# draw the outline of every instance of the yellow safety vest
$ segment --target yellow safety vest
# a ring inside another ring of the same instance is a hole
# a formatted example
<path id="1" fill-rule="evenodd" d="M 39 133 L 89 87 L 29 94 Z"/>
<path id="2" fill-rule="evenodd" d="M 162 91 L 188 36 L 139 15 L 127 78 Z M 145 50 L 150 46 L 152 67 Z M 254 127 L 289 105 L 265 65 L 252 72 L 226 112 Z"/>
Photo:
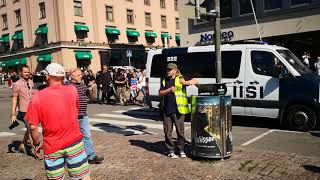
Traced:
<path id="1" fill-rule="evenodd" d="M 180 77 L 182 77 L 183 76 L 179 76 L 175 78 L 175 83 L 176 91 L 174 92 L 176 100 L 177 108 L 180 114 L 189 114 L 190 112 L 188 105 L 188 100 L 186 92 L 186 90 L 180 82 Z M 162 82 L 163 86 L 165 86 L 165 79 L 163 79 Z"/>

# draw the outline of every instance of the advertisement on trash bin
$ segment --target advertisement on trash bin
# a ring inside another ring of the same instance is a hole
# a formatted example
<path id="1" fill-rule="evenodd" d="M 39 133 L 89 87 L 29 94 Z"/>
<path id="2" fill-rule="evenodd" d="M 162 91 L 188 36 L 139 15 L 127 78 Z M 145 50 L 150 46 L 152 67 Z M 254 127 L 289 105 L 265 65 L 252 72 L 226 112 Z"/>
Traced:
<path id="1" fill-rule="evenodd" d="M 232 140 L 231 105 L 231 97 L 227 96 L 192 96 L 192 131 L 193 137 L 192 141 L 193 145 L 193 154 L 197 156 L 217 158 L 230 156 L 232 152 Z"/>

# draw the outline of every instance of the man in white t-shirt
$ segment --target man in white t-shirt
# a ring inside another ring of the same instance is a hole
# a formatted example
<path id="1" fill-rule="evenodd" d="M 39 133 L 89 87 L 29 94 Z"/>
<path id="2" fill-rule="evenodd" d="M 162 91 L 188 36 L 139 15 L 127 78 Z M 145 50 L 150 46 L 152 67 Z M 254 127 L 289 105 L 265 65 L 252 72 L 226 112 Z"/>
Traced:
<path id="1" fill-rule="evenodd" d="M 317 61 L 314 65 L 316 71 L 319 76 L 320 74 L 320 56 L 318 56 L 317 59 Z"/>
<path id="2" fill-rule="evenodd" d="M 309 67 L 309 63 L 310 55 L 306 52 L 304 52 L 303 56 L 302 54 L 303 62 L 304 64 Z"/>

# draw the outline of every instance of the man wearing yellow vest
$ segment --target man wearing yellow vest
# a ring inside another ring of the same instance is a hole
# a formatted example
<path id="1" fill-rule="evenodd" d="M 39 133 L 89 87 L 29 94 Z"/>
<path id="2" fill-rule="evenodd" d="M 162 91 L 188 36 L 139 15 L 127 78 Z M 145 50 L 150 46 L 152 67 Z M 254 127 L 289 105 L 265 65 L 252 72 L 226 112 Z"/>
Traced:
<path id="1" fill-rule="evenodd" d="M 186 86 L 191 85 L 197 84 L 198 81 L 195 79 L 189 79 L 181 75 L 176 64 L 170 62 L 167 66 L 167 77 L 161 81 L 161 86 L 159 92 L 159 96 L 163 97 L 163 106 L 164 104 L 163 113 L 163 121 L 165 137 L 165 144 L 169 151 L 168 157 L 174 159 L 179 158 L 175 153 L 175 145 L 172 138 L 173 124 L 174 124 L 176 128 L 177 138 L 177 147 L 179 151 L 181 157 L 186 157 L 186 154 L 184 152 L 185 141 L 184 132 L 184 121 L 186 114 L 190 113 L 186 91 Z"/>

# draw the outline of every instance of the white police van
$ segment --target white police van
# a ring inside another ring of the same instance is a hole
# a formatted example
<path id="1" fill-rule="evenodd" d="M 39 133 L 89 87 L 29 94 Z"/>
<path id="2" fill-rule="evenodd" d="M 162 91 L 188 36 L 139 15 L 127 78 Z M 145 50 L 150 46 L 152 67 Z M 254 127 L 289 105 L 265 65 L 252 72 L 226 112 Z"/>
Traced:
<path id="1" fill-rule="evenodd" d="M 232 95 L 232 109 L 233 115 L 264 117 L 280 119 L 281 124 L 288 126 L 290 130 L 307 131 L 315 127 L 317 120 L 319 123 L 320 111 L 319 96 L 320 90 L 319 86 L 320 76 L 314 75 L 292 52 L 285 48 L 279 46 L 256 44 L 240 44 L 236 45 L 221 45 L 222 65 L 222 83 L 227 83 L 227 95 Z M 161 78 L 165 77 L 166 73 L 166 65 L 171 62 L 177 63 L 182 75 L 192 78 L 197 78 L 200 84 L 210 84 L 215 83 L 215 59 L 214 46 L 197 46 L 199 47 L 178 48 L 151 50 L 149 51 L 146 65 L 147 81 L 147 101 L 155 108 L 159 102 L 160 98 L 158 94 Z"/>

